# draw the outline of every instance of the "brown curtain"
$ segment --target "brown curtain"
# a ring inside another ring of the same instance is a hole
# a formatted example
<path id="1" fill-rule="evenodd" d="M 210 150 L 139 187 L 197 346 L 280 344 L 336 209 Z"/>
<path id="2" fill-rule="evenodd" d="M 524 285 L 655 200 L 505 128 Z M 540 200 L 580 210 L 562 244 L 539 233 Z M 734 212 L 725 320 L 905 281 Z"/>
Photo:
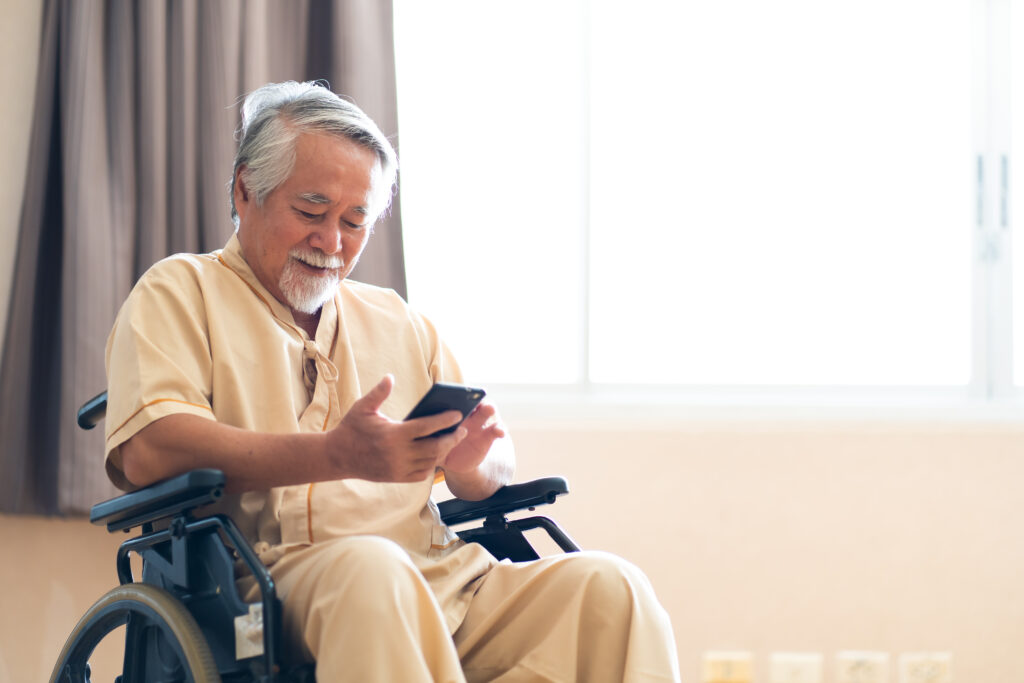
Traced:
<path id="1" fill-rule="evenodd" d="M 102 428 L 85 433 L 74 426 L 76 408 L 105 387 L 104 346 L 115 315 L 137 277 L 158 259 L 175 252 L 209 251 L 223 246 L 231 232 L 227 188 L 234 152 L 239 100 L 247 92 L 269 81 L 324 79 L 363 108 L 396 143 L 397 126 L 391 3 L 377 0 L 107 0 L 46 0 L 30 155 L 0 377 L 0 512 L 66 514 L 86 511 L 93 503 L 115 494 L 104 475 Z M 397 198 L 390 217 L 380 225 L 353 277 L 406 292 Z"/>

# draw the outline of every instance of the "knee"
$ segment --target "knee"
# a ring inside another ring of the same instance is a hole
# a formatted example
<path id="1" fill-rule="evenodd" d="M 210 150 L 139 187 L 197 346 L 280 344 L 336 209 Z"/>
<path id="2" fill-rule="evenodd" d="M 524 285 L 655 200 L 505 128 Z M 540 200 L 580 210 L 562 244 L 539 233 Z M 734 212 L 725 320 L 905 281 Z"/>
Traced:
<path id="1" fill-rule="evenodd" d="M 398 544 L 385 538 L 376 536 L 352 536 L 331 542 L 336 547 L 334 563 L 348 571 L 364 574 L 373 575 L 380 573 L 388 574 L 394 571 L 404 571 L 414 567 L 410 557 Z"/>
<path id="2" fill-rule="evenodd" d="M 655 602 L 652 587 L 646 575 L 632 563 L 610 553 L 587 552 L 565 556 L 568 578 L 585 588 L 587 601 L 594 605 L 620 605 L 624 607 Z"/>

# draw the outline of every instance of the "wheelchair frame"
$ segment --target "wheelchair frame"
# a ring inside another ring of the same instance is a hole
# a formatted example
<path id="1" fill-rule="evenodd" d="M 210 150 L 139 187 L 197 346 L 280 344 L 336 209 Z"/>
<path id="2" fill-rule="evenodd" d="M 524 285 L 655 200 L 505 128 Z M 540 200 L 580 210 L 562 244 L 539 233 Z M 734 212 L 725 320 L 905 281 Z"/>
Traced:
<path id="1" fill-rule="evenodd" d="M 51 683 L 87 683 L 90 679 L 88 659 L 97 644 L 118 625 L 127 624 L 124 661 L 119 683 L 156 683 L 160 681 L 248 681 L 264 683 L 313 681 L 313 666 L 304 664 L 284 670 L 280 653 L 281 608 L 272 577 L 228 515 L 195 516 L 193 511 L 221 499 L 226 479 L 219 470 L 201 468 L 95 505 L 89 519 L 113 532 L 141 527 L 141 534 L 120 544 L 115 562 L 120 585 L 98 600 L 79 621 L 62 650 L 50 679 Z M 482 526 L 456 532 L 465 541 L 480 543 L 499 560 L 528 561 L 539 557 L 522 532 L 540 527 L 566 553 L 580 550 L 573 540 L 549 518 L 540 516 L 509 520 L 510 513 L 551 503 L 569 490 L 566 480 L 558 476 L 506 486 L 484 501 L 448 500 L 438 505 L 442 520 L 451 526 L 483 519 Z M 78 414 L 78 425 L 89 430 L 105 416 L 106 391 L 84 404 Z M 260 591 L 259 603 L 244 603 L 235 584 L 235 568 L 240 565 L 254 577 Z M 136 581 L 131 566 L 131 552 L 143 558 L 141 582 Z"/>

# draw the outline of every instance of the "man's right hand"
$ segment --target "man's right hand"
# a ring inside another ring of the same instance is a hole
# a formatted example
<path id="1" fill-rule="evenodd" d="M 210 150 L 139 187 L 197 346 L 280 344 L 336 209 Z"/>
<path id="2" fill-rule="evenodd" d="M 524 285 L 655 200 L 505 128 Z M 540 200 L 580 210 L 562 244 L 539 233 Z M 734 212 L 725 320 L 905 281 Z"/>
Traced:
<path id="1" fill-rule="evenodd" d="M 447 455 L 468 434 L 462 426 L 450 434 L 424 439 L 420 438 L 457 424 L 463 416 L 456 410 L 407 421 L 398 422 L 383 415 L 379 410 L 390 395 L 394 385 L 393 376 L 387 375 L 363 397 L 354 403 L 339 425 L 327 434 L 327 457 L 344 478 L 357 478 L 381 482 L 419 482 L 433 475 L 437 466 L 442 463 Z"/>

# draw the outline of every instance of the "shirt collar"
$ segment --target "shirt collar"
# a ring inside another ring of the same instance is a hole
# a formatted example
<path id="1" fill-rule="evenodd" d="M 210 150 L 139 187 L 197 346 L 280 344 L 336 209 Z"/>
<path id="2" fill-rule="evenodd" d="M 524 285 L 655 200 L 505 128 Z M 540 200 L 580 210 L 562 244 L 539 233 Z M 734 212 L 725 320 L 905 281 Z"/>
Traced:
<path id="1" fill-rule="evenodd" d="M 233 233 L 225 246 L 218 254 L 218 259 L 247 284 L 254 294 L 268 306 L 272 315 L 284 324 L 292 328 L 305 339 L 305 332 L 296 324 L 289 307 L 275 298 L 259 280 L 244 257 L 237 233 Z M 323 348 L 330 348 L 334 340 L 338 317 L 338 292 L 323 305 L 315 341 Z"/>

